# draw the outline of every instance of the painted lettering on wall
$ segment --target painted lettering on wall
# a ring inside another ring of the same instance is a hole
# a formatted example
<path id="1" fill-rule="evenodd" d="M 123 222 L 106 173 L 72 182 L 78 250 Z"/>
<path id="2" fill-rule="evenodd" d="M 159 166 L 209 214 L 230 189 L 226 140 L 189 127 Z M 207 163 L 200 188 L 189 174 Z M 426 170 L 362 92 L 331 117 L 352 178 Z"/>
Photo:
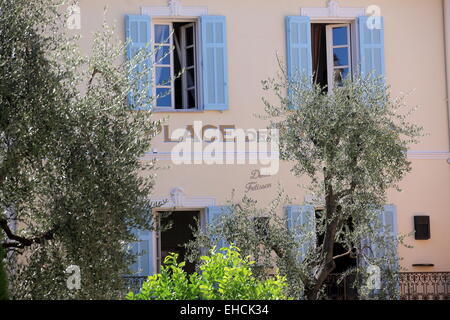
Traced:
<path id="1" fill-rule="evenodd" d="M 245 192 L 254 191 L 258 191 L 267 189 L 271 187 L 273 185 L 270 183 L 261 183 L 257 181 L 249 181 L 245 186 Z M 260 171 L 261 170 L 256 169 L 251 171 L 250 178 L 251 180 L 261 179 L 269 177 L 269 175 L 262 175 Z"/>

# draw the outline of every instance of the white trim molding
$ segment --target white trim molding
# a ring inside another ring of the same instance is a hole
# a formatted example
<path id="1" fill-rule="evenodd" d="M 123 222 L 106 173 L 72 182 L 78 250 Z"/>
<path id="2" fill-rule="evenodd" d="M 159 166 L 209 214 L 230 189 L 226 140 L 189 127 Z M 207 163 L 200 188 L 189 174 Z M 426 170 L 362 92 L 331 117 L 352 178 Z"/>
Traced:
<path id="1" fill-rule="evenodd" d="M 154 17 L 197 17 L 208 14 L 208 8 L 203 6 L 183 6 L 180 0 L 168 0 L 168 6 L 141 6 L 141 14 L 148 15 Z"/>
<path id="2" fill-rule="evenodd" d="M 162 202 L 163 204 L 158 208 L 202 208 L 211 206 L 215 206 L 216 202 L 216 197 L 194 196 L 187 196 L 184 191 L 182 187 L 174 187 L 170 192 L 169 196 L 165 198 L 159 199 L 151 199 L 151 202 L 156 204 Z"/>
<path id="3" fill-rule="evenodd" d="M 408 151 L 408 159 L 413 159 L 434 160 L 446 160 L 450 158 L 450 152 L 446 151 Z"/>
<path id="4" fill-rule="evenodd" d="M 407 151 L 407 158 L 410 159 L 435 160 L 445 160 L 450 159 L 450 151 Z M 261 152 L 239 152 L 233 151 L 235 152 L 228 152 L 218 153 L 226 159 L 227 156 L 236 160 L 240 159 L 247 160 L 245 159 L 253 160 L 257 160 L 262 158 L 260 157 L 268 157 L 267 153 Z M 140 160 L 147 161 L 168 161 L 172 160 L 170 151 L 166 152 L 160 152 L 155 149 L 153 152 L 149 152 L 144 155 Z M 197 153 L 193 152 L 191 154 L 193 160 L 196 156 L 201 159 L 211 159 L 207 156 L 203 157 L 202 151 Z"/>
<path id="5" fill-rule="evenodd" d="M 339 2 L 335 0 L 329 0 L 327 7 L 306 7 L 300 9 L 300 15 L 304 16 L 308 16 L 312 18 L 317 20 L 324 19 L 328 20 L 329 19 L 345 20 L 358 18 L 356 17 L 361 16 L 365 16 L 366 9 L 362 7 L 340 7 Z"/>

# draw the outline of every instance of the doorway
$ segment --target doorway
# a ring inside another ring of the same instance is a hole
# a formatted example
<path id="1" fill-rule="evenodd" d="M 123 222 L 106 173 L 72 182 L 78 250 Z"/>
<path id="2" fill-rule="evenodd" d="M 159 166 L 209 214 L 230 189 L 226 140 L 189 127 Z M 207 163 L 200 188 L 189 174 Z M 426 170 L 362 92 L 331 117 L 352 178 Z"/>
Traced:
<path id="1" fill-rule="evenodd" d="M 333 246 L 333 256 L 344 255 L 334 260 L 335 264 L 335 268 L 325 282 L 325 290 L 327 299 L 336 300 L 353 300 L 357 298 L 357 290 L 353 286 L 355 278 L 355 274 L 350 274 L 341 280 L 341 275 L 350 269 L 357 267 L 357 259 L 351 254 L 344 254 L 348 251 L 342 243 L 335 242 Z M 323 218 L 324 210 L 319 208 L 316 212 L 316 220 Z M 324 238 L 324 234 L 317 234 L 317 244 L 323 244 Z M 348 219 L 345 227 L 352 231 L 353 228 L 353 223 L 351 219 Z"/>
<path id="2" fill-rule="evenodd" d="M 178 262 L 185 261 L 186 263 L 183 269 L 189 274 L 195 273 L 195 264 L 186 261 L 186 251 L 185 244 L 194 239 L 194 231 L 197 227 L 200 220 L 200 211 L 172 211 L 174 212 L 166 213 L 160 212 L 160 226 L 163 226 L 163 230 L 159 232 L 158 269 L 159 273 L 161 265 L 168 254 L 172 252 L 178 254 Z"/>

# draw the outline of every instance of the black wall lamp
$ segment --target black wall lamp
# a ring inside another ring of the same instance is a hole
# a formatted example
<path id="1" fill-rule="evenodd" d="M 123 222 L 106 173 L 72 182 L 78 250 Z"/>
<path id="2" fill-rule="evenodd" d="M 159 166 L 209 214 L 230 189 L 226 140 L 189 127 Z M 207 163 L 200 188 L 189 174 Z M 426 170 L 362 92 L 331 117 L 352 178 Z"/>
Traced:
<path id="1" fill-rule="evenodd" d="M 430 217 L 426 215 L 416 215 L 418 216 L 414 216 L 414 220 L 415 238 L 417 240 L 426 240 L 430 239 Z"/>

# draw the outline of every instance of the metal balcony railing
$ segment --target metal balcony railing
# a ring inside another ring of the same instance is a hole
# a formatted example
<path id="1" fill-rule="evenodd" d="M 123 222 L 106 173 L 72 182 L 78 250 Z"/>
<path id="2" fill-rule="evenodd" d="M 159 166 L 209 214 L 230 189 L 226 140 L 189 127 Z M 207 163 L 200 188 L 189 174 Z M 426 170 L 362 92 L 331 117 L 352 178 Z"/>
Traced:
<path id="1" fill-rule="evenodd" d="M 400 299 L 403 300 L 450 300 L 450 272 L 402 272 L 399 277 Z M 351 287 L 355 276 L 348 276 L 342 280 L 338 285 L 337 281 L 340 275 L 336 274 L 331 274 L 326 282 L 326 295 L 328 300 L 358 300 L 358 295 L 357 290 Z M 145 276 L 125 276 L 126 287 L 126 291 L 138 292 L 144 281 L 148 278 Z"/>
<path id="2" fill-rule="evenodd" d="M 450 300 L 450 272 L 404 272 L 400 274 L 400 291 L 402 300 Z"/>
<path id="3" fill-rule="evenodd" d="M 143 283 L 147 280 L 148 276 L 124 276 L 125 288 L 125 292 L 128 292 L 133 291 L 134 293 L 138 293 Z"/>

